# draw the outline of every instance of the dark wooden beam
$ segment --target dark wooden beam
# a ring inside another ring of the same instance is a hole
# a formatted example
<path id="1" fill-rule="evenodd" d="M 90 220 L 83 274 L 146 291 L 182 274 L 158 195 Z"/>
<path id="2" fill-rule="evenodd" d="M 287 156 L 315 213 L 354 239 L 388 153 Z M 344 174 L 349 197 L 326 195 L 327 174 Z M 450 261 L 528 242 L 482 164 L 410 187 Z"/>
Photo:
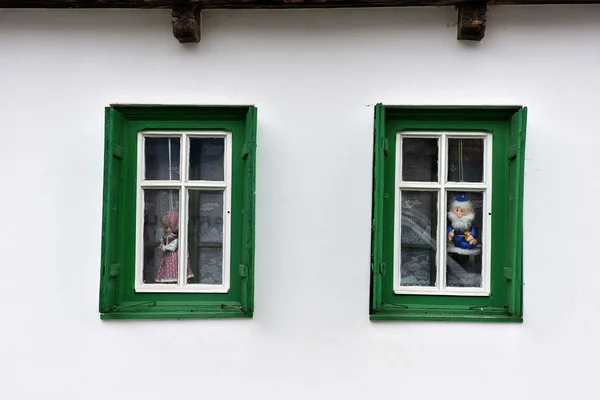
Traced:
<path id="1" fill-rule="evenodd" d="M 177 6 L 172 9 L 172 21 L 173 33 L 180 43 L 196 43 L 200 42 L 201 36 L 201 11 L 200 7 L 193 5 L 186 5 L 182 6 Z"/>
<path id="2" fill-rule="evenodd" d="M 457 6 L 458 11 L 457 40 L 481 41 L 485 34 L 487 5 L 484 3 L 469 2 L 467 3 L 462 3 Z"/>
<path id="3" fill-rule="evenodd" d="M 577 4 L 600 4 L 600 0 L 0 0 L 0 8 L 158 8 L 172 8 L 172 15 L 173 35 L 182 43 L 198 43 L 201 38 L 201 9 L 258 9 L 273 8 L 282 9 L 305 8 L 329 8 L 342 7 L 346 8 L 365 7 L 439 6 L 456 6 L 458 10 L 458 20 L 457 39 L 462 40 L 481 41 L 485 34 L 487 5 L 535 5 L 558 4 L 572 5 Z"/>
<path id="4" fill-rule="evenodd" d="M 348 8 L 355 7 L 391 7 L 414 6 L 457 6 L 463 3 L 469 2 L 469 0 L 0 0 L 0 8 L 171 8 L 188 5 L 195 5 L 202 9 L 227 8 L 321 8 L 344 7 Z M 490 5 L 529 5 L 552 4 L 598 4 L 600 0 L 493 0 L 486 2 Z"/>

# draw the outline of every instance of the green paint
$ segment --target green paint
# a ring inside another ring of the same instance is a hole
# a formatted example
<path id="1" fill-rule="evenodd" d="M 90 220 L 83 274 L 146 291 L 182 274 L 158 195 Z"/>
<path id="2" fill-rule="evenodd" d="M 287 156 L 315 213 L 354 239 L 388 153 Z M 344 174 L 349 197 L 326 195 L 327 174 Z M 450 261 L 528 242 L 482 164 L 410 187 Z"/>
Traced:
<path id="1" fill-rule="evenodd" d="M 525 139 L 526 109 L 517 106 L 505 107 L 415 107 L 385 106 L 378 104 L 375 108 L 374 173 L 373 188 L 373 212 L 371 308 L 371 320 L 419 320 L 522 321 L 522 232 L 523 168 Z M 486 297 L 393 294 L 393 285 L 394 211 L 396 191 L 395 187 L 396 133 L 403 130 L 418 131 L 480 131 L 491 132 L 493 136 L 492 183 L 491 295 Z M 376 267 L 381 264 L 388 265 L 388 274 Z"/>
<path id="2" fill-rule="evenodd" d="M 118 303 L 118 274 L 111 273 L 120 263 L 121 257 L 120 236 L 110 233 L 120 231 L 121 208 L 120 199 L 122 191 L 123 137 L 123 130 L 124 120 L 121 114 L 108 106 L 105 110 L 105 141 L 104 164 L 103 210 L 102 229 L 101 260 L 100 299 L 100 312 L 109 312 L 111 307 Z"/>
<path id="3" fill-rule="evenodd" d="M 508 306 L 509 312 L 518 316 L 522 316 L 522 264 L 523 242 L 522 238 L 523 210 L 524 166 L 524 161 L 526 126 L 527 108 L 523 108 L 513 115 L 511 119 L 511 129 L 509 145 L 509 151 L 506 155 L 509 163 L 509 192 L 508 200 L 509 204 L 508 221 L 508 237 L 515 239 L 508 242 L 508 256 L 507 269 L 510 271 L 508 291 Z"/>
<path id="4" fill-rule="evenodd" d="M 255 221 L 255 181 L 256 159 L 257 133 L 257 109 L 254 107 L 249 107 L 246 118 L 245 135 L 246 140 L 243 146 L 241 157 L 245 161 L 244 180 L 244 186 L 243 197 L 244 195 L 242 230 L 244 239 L 242 243 L 242 262 L 240 262 L 239 274 L 241 281 L 241 304 L 244 310 L 252 313 L 253 310 L 254 264 L 254 257 L 255 235 L 254 231 Z"/>
<path id="5" fill-rule="evenodd" d="M 381 308 L 382 298 L 382 279 L 385 268 L 382 268 L 383 262 L 383 213 L 384 193 L 384 159 L 388 149 L 385 128 L 385 107 L 381 104 L 377 104 L 375 108 L 374 147 L 373 186 L 373 193 L 374 199 L 373 204 L 372 247 L 371 276 L 372 277 L 371 292 L 371 310 L 376 311 Z"/>
<path id="6" fill-rule="evenodd" d="M 252 317 L 253 312 L 255 164 L 256 136 L 256 108 L 247 106 L 226 107 L 154 106 L 113 106 L 106 109 L 105 153 L 100 308 L 101 319 L 193 318 L 211 318 Z M 135 257 L 137 149 L 137 134 L 139 130 L 226 130 L 232 132 L 232 163 L 230 289 L 228 293 L 135 293 Z M 247 271 L 244 278 L 239 273 L 239 265 L 245 265 Z"/>

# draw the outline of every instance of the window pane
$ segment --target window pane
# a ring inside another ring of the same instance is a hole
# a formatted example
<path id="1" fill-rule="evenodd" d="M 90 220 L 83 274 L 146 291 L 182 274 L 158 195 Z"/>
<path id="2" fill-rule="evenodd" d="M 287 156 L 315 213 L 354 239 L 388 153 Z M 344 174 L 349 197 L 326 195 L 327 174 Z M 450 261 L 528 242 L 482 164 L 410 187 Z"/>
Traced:
<path id="1" fill-rule="evenodd" d="M 190 138 L 190 156 L 189 179 L 194 180 L 224 181 L 224 156 L 225 138 Z"/>
<path id="2" fill-rule="evenodd" d="M 482 254 L 483 210 L 483 203 L 484 195 L 480 192 L 448 192 L 448 213 L 447 236 L 446 287 L 474 287 L 478 288 L 482 286 Z"/>
<path id="3" fill-rule="evenodd" d="M 204 284 L 222 284 L 223 276 L 223 247 L 217 247 L 213 248 L 209 247 L 198 247 L 199 261 L 199 283 Z"/>
<path id="4" fill-rule="evenodd" d="M 145 180 L 180 180 L 180 138 L 152 138 L 146 137 L 144 149 L 145 163 Z"/>
<path id="5" fill-rule="evenodd" d="M 402 181 L 438 182 L 438 139 L 432 138 L 402 138 Z"/>
<path id="6" fill-rule="evenodd" d="M 483 182 L 484 143 L 483 139 L 448 139 L 448 181 L 457 182 Z"/>
<path id="7" fill-rule="evenodd" d="M 400 262 L 400 280 L 401 286 L 426 286 L 430 287 L 436 285 L 437 269 L 437 219 L 438 193 L 430 191 L 401 191 L 400 203 L 401 207 Z"/>
<path id="8" fill-rule="evenodd" d="M 189 222 L 188 239 L 191 261 L 191 266 L 195 276 L 190 283 L 213 284 L 223 284 L 223 248 L 224 226 L 224 210 L 223 205 L 224 191 L 212 191 L 189 190 Z"/>
<path id="9" fill-rule="evenodd" d="M 179 223 L 179 190 L 148 189 L 143 191 L 144 199 L 143 257 L 143 283 L 177 283 L 178 277 L 178 255 L 179 245 L 178 241 Z"/>

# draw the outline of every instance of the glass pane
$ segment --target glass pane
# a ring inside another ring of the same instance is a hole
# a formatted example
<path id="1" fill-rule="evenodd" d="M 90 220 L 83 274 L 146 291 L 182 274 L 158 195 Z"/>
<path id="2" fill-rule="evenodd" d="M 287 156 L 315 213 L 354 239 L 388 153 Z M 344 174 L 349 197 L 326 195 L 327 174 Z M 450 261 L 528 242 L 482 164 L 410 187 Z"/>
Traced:
<path id="1" fill-rule="evenodd" d="M 189 282 L 207 284 L 222 284 L 223 268 L 224 211 L 223 204 L 224 191 L 189 190 L 189 205 L 188 242 L 190 247 L 191 267 L 195 277 Z"/>
<path id="2" fill-rule="evenodd" d="M 213 248 L 209 247 L 198 247 L 199 259 L 199 283 L 204 284 L 222 284 L 223 278 L 223 247 L 217 247 Z"/>
<path id="3" fill-rule="evenodd" d="M 448 181 L 457 182 L 483 182 L 484 143 L 483 139 L 448 139 Z"/>
<path id="4" fill-rule="evenodd" d="M 446 287 L 482 287 L 482 237 L 483 225 L 482 221 L 484 196 L 482 192 L 448 192 L 448 211 L 447 238 Z"/>
<path id="5" fill-rule="evenodd" d="M 171 283 L 176 284 L 178 280 L 178 253 L 179 245 L 178 241 L 179 223 L 179 190 L 147 189 L 143 191 L 144 199 L 143 259 L 143 283 Z"/>
<path id="6" fill-rule="evenodd" d="M 180 180 L 180 138 L 153 138 L 145 137 L 145 144 L 144 152 L 145 160 L 145 180 Z"/>
<path id="7" fill-rule="evenodd" d="M 434 138 L 402 138 L 402 181 L 438 182 L 438 139 Z"/>
<path id="8" fill-rule="evenodd" d="M 195 180 L 224 181 L 224 158 L 225 138 L 190 138 L 190 160 L 189 180 Z"/>
<path id="9" fill-rule="evenodd" d="M 430 287 L 436 285 L 437 269 L 437 219 L 438 193 L 429 191 L 401 191 L 401 206 L 400 263 L 400 286 L 425 286 Z"/>

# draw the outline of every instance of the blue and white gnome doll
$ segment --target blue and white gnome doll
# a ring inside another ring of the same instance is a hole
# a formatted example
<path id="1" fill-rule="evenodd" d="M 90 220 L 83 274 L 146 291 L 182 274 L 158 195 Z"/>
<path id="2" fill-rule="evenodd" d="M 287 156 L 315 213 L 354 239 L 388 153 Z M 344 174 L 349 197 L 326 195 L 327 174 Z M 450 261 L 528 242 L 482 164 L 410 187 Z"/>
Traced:
<path id="1" fill-rule="evenodd" d="M 467 198 L 466 193 L 460 192 L 451 204 L 448 214 L 449 224 L 447 228 L 448 247 L 448 251 L 454 253 L 459 254 L 470 255 L 479 254 L 481 250 L 478 244 L 478 231 L 473 223 L 475 215 L 473 205 Z"/>

